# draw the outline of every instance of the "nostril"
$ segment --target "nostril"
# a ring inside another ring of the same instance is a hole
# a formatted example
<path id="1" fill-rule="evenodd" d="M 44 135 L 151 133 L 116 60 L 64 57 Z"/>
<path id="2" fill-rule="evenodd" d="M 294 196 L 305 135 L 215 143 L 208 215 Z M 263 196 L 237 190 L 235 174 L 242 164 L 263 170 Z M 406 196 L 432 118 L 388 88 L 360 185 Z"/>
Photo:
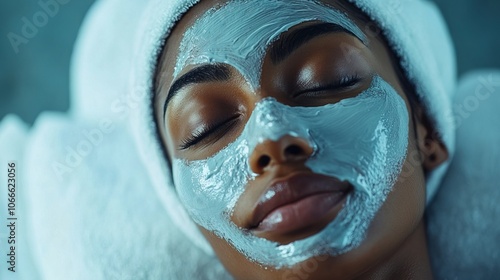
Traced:
<path id="1" fill-rule="evenodd" d="M 284 151 L 286 156 L 295 156 L 302 155 L 304 152 L 302 148 L 297 145 L 290 145 Z"/>
<path id="2" fill-rule="evenodd" d="M 312 155 L 314 151 L 309 142 L 305 139 L 288 135 L 285 135 L 276 141 L 268 140 L 264 141 L 256 146 L 249 159 L 249 164 L 252 171 L 258 174 L 263 174 L 268 169 L 278 165 L 302 163 L 308 160 Z"/>
<path id="3" fill-rule="evenodd" d="M 268 166 L 271 160 L 271 158 L 267 155 L 262 155 L 258 160 L 258 165 L 260 168 L 264 168 L 264 167 Z"/>

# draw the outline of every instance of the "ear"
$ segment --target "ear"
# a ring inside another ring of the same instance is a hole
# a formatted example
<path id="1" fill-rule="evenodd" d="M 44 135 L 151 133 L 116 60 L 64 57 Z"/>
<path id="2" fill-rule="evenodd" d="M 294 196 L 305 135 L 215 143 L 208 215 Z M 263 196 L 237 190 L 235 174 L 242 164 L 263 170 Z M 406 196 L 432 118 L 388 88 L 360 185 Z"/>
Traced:
<path id="1" fill-rule="evenodd" d="M 448 151 L 445 145 L 443 144 L 433 126 L 424 114 L 422 109 L 418 109 L 416 113 L 415 120 L 416 124 L 417 141 L 420 154 L 422 161 L 422 165 L 426 173 L 436 168 L 448 159 L 449 155 Z"/>

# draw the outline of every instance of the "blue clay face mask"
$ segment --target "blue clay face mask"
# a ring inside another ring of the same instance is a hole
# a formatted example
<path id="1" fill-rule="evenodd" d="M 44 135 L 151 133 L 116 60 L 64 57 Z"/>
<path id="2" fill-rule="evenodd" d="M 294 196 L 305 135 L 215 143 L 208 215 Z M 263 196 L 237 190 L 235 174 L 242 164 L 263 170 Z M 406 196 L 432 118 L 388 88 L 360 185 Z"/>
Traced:
<path id="1" fill-rule="evenodd" d="M 264 0 L 262 1 L 232 1 L 221 7 L 210 10 L 195 23 L 185 34 L 182 41 L 173 76 L 177 77 L 182 69 L 189 65 L 212 63 L 226 63 L 231 65 L 242 74 L 253 89 L 257 89 L 259 84 L 262 63 L 267 47 L 283 33 L 301 23 L 313 21 L 321 21 L 340 25 L 366 44 L 367 39 L 360 29 L 341 12 L 314 1 L 290 0 Z M 241 32 L 250 28 L 253 32 Z"/>
<path id="2" fill-rule="evenodd" d="M 289 267 L 315 256 L 326 255 L 334 256 L 351 250 L 360 245 L 371 222 L 397 180 L 407 153 L 409 120 L 405 102 L 391 86 L 379 76 L 374 76 L 369 88 L 355 97 L 346 99 L 334 104 L 316 107 L 290 107 L 270 98 L 261 99 L 256 105 L 241 135 L 232 143 L 208 159 L 193 161 L 174 159 L 172 163 L 174 180 L 180 199 L 195 222 L 225 240 L 249 259 L 264 265 L 276 268 Z M 250 170 L 249 158 L 257 145 L 267 140 L 275 141 L 287 135 L 303 138 L 315 151 L 306 162 L 306 166 L 315 173 L 337 178 L 350 183 L 353 187 L 342 210 L 323 230 L 309 237 L 284 245 L 264 239 L 236 226 L 231 220 L 231 215 L 248 182 L 258 176 Z M 290 28 L 306 21 L 317 20 L 338 24 L 349 30 L 359 38 L 365 40 L 361 32 L 342 13 L 312 1 L 232 1 L 223 6 L 207 12 L 186 32 L 181 45 L 183 51 L 179 54 L 174 76 L 189 64 L 226 63 L 239 70 L 254 89 L 259 87 L 262 61 L 267 47 L 281 34 Z M 248 30 L 248 25 L 255 26 L 255 33 L 242 35 L 237 30 Z"/>
<path id="3" fill-rule="evenodd" d="M 389 84 L 377 76 L 373 80 L 370 88 L 354 98 L 345 99 L 339 103 L 318 107 L 290 107 L 282 104 L 271 98 L 263 99 L 258 103 L 241 135 L 232 143 L 215 155 L 205 160 L 188 162 L 180 159 L 173 160 L 173 174 L 180 198 L 190 215 L 196 223 L 231 243 L 234 247 L 250 259 L 265 265 L 277 268 L 291 266 L 314 256 L 326 254 L 337 255 L 357 247 L 362 241 L 371 221 L 391 190 L 399 174 L 406 155 L 408 140 L 408 115 L 404 101 Z M 305 138 L 316 151 L 306 164 L 313 172 L 347 181 L 354 186 L 354 190 L 348 198 L 343 209 L 335 219 L 319 233 L 308 238 L 283 245 L 258 237 L 237 227 L 229 218 L 248 181 L 253 179 L 255 175 L 249 169 L 248 159 L 256 145 L 267 139 L 276 140 L 286 135 Z"/>

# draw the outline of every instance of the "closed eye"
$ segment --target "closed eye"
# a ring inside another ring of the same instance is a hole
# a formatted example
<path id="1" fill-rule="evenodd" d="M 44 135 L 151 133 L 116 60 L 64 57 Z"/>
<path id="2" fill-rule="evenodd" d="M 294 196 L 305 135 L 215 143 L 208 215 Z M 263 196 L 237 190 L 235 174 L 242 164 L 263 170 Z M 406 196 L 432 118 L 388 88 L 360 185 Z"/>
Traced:
<path id="1" fill-rule="evenodd" d="M 351 76 L 346 76 L 335 82 L 325 85 L 315 87 L 299 91 L 293 95 L 294 98 L 304 96 L 311 96 L 311 97 L 320 95 L 325 92 L 339 91 L 343 90 L 348 89 L 356 85 L 363 80 L 359 75 L 353 75 Z"/>
<path id="2" fill-rule="evenodd" d="M 203 144 L 207 145 L 215 142 L 220 139 L 225 135 L 232 130 L 234 126 L 241 116 L 240 114 L 239 114 L 232 117 L 221 122 L 210 125 L 205 125 L 198 129 L 193 132 L 192 135 L 181 141 L 179 148 L 179 150 L 185 150 Z"/>

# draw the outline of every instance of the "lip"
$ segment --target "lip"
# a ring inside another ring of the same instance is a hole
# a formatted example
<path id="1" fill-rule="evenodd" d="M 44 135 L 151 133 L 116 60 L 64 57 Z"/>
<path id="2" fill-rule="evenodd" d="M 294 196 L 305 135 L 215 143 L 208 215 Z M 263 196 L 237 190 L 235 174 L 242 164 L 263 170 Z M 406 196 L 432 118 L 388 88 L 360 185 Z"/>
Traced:
<path id="1" fill-rule="evenodd" d="M 352 189 L 351 185 L 347 182 L 343 182 L 335 178 L 313 173 L 296 173 L 289 176 L 272 182 L 267 190 L 259 199 L 252 213 L 250 230 L 257 232 L 270 232 L 280 234 L 288 233 L 315 225 L 323 221 L 325 216 L 331 216 L 335 217 L 342 208 L 338 206 L 345 200 L 347 195 Z"/>

